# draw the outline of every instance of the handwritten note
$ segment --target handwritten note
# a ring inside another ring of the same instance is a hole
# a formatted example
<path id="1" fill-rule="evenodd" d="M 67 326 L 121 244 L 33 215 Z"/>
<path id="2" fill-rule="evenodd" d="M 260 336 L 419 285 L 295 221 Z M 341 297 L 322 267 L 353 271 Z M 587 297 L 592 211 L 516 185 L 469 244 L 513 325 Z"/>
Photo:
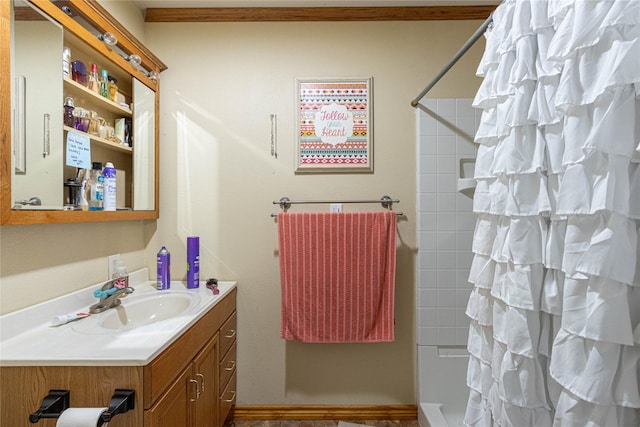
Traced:
<path id="1" fill-rule="evenodd" d="M 69 166 L 85 169 L 91 169 L 91 148 L 89 136 L 75 132 L 69 131 L 67 134 L 66 159 L 66 165 Z"/>

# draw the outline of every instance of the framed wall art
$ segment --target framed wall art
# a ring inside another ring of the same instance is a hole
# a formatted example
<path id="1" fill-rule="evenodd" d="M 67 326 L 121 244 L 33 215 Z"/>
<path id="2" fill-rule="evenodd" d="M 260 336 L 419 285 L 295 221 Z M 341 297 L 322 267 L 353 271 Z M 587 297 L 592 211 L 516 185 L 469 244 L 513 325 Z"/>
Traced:
<path id="1" fill-rule="evenodd" d="M 372 108 L 372 78 L 336 78 L 296 79 L 297 134 L 296 173 L 360 172 L 364 173 L 373 172 Z"/>

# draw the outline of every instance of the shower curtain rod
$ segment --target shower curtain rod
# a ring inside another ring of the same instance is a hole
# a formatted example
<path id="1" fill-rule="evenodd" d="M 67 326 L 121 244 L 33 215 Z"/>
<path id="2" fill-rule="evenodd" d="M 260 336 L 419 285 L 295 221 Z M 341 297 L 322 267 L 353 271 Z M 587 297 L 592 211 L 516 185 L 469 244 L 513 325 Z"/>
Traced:
<path id="1" fill-rule="evenodd" d="M 486 30 L 492 22 L 492 13 L 472 35 L 453 57 L 442 69 L 414 100 L 411 101 L 411 106 L 416 107 L 419 103 L 419 102 L 426 94 L 430 90 L 435 86 L 438 82 L 453 66 L 470 48 L 485 32 Z"/>

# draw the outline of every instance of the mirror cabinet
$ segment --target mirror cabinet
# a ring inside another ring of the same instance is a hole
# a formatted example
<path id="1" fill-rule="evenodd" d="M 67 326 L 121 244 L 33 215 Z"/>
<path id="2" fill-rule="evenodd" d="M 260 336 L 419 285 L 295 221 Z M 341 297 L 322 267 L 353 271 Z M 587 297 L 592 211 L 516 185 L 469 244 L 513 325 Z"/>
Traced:
<path id="1" fill-rule="evenodd" d="M 0 143 L 0 224 L 33 224 L 153 219 L 158 217 L 159 167 L 158 143 L 159 75 L 167 67 L 95 0 L 0 0 Z M 84 174 L 96 162 L 104 166 L 110 161 L 116 170 L 116 210 L 83 210 L 78 196 Z M 92 67 L 105 82 L 92 86 Z"/>

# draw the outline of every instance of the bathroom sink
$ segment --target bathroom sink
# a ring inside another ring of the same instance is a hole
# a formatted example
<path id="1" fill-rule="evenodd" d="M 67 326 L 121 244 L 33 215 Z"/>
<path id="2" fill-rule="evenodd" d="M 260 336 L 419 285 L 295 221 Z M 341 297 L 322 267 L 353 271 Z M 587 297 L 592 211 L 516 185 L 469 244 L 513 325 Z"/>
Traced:
<path id="1" fill-rule="evenodd" d="M 72 328 L 78 332 L 87 333 L 104 334 L 130 330 L 164 321 L 193 311 L 200 303 L 200 295 L 194 292 L 169 290 L 139 295 L 133 294 L 122 299 L 120 305 L 104 312 L 76 322 Z"/>

